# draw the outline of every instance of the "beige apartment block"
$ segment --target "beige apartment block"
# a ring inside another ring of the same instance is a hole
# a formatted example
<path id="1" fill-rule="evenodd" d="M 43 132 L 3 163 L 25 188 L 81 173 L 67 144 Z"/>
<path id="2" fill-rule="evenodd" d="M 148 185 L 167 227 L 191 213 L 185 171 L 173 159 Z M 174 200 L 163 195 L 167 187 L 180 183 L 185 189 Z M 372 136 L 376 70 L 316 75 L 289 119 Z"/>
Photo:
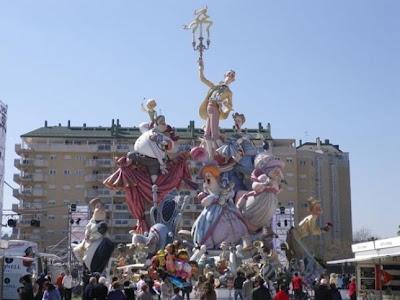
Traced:
<path id="1" fill-rule="evenodd" d="M 12 208 L 21 215 L 17 227 L 13 232 L 13 237 L 37 241 L 42 250 L 48 250 L 53 248 L 66 249 L 69 223 L 68 209 L 70 204 L 85 205 L 94 197 L 100 197 L 106 205 L 108 212 L 109 233 L 114 243 L 129 242 L 131 237 L 128 233 L 136 223 L 128 211 L 123 192 L 112 191 L 104 187 L 102 181 L 116 169 L 114 157 L 119 157 L 133 150 L 133 145 L 140 133 L 138 127 L 123 127 L 113 120 L 110 127 L 71 126 L 70 122 L 65 126 L 48 126 L 47 121 L 44 126 L 21 136 L 22 142 L 14 147 L 19 158 L 15 159 L 14 165 L 20 172 L 14 175 L 14 180 L 20 187 L 14 191 L 14 195 L 20 202 Z M 264 143 L 268 143 L 268 150 L 285 162 L 286 166 L 284 171 L 287 183 L 279 197 L 279 207 L 294 208 L 295 223 L 306 214 L 305 199 L 311 195 L 319 196 L 324 202 L 324 209 L 328 214 L 335 213 L 335 218 L 339 218 L 344 225 L 335 228 L 339 232 L 332 232 L 332 237 L 342 237 L 344 229 L 351 231 L 351 209 L 344 213 L 350 204 L 350 195 L 340 190 L 333 192 L 333 187 L 321 188 L 318 195 L 315 182 L 316 170 L 310 162 L 316 160 L 316 155 L 321 156 L 321 162 L 330 161 L 327 154 L 321 154 L 304 147 L 310 143 L 297 147 L 294 139 L 272 139 L 270 124 L 265 129 L 260 123 L 258 128 L 244 130 L 256 146 L 262 152 Z M 193 181 L 199 184 L 199 189 L 194 191 L 183 187 L 178 191 L 182 194 L 191 196 L 191 201 L 185 206 L 183 216 L 183 228 L 190 230 L 195 220 L 203 208 L 193 197 L 201 190 L 202 178 L 197 175 L 201 165 L 193 161 L 189 163 Z M 176 144 L 179 151 L 189 149 L 199 143 L 199 139 L 203 134 L 201 129 L 195 127 L 192 120 L 187 128 L 176 128 L 176 133 L 180 138 Z M 335 177 L 336 187 L 346 184 L 349 192 L 348 155 L 341 152 L 338 152 L 346 157 L 347 169 L 338 163 Z M 322 163 L 318 174 L 332 173 L 334 169 L 327 163 Z M 344 195 L 348 195 L 347 201 L 341 202 L 339 212 L 331 204 L 331 199 L 343 199 Z M 227 128 L 220 131 L 228 138 L 235 130 Z M 31 220 L 40 220 L 40 227 L 31 226 Z M 299 161 L 310 160 L 309 169 Z M 335 221 L 324 213 L 324 218 Z"/>

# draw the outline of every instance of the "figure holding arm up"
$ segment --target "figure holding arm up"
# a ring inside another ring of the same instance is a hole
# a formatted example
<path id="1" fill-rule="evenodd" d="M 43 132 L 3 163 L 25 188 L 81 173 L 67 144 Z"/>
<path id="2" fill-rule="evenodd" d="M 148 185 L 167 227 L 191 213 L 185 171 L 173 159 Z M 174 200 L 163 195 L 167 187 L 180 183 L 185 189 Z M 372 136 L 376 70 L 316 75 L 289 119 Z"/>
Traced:
<path id="1" fill-rule="evenodd" d="M 225 75 L 224 80 L 217 85 L 208 80 L 204 75 L 204 64 L 202 58 L 199 61 L 199 77 L 202 82 L 209 87 L 209 90 L 206 97 L 202 103 L 199 110 L 200 117 L 206 121 L 205 132 L 204 136 L 206 140 L 210 140 L 215 143 L 220 139 L 219 126 L 219 120 L 227 118 L 232 109 L 232 93 L 228 85 L 235 80 L 235 72 L 232 70 L 226 72 Z"/>

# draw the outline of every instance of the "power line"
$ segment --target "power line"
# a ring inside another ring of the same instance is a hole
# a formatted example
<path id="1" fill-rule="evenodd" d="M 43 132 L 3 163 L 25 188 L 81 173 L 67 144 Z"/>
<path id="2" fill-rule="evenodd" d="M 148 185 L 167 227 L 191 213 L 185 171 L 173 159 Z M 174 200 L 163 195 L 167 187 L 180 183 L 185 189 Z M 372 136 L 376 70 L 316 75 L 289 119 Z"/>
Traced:
<path id="1" fill-rule="evenodd" d="M 4 182 L 7 186 L 13 190 L 15 189 L 17 188 L 15 188 L 9 184 L 5 179 Z"/>

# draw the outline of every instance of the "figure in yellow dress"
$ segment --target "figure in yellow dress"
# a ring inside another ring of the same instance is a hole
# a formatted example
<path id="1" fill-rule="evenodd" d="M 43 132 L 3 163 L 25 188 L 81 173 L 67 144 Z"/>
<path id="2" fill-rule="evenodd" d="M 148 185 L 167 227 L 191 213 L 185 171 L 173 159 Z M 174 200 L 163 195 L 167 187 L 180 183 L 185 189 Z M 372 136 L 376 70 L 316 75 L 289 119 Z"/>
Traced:
<path id="1" fill-rule="evenodd" d="M 199 60 L 199 70 L 200 80 L 209 87 L 209 90 L 206 97 L 199 108 L 200 117 L 206 121 L 204 136 L 206 140 L 214 142 L 213 149 L 216 149 L 217 142 L 220 140 L 219 125 L 219 121 L 227 118 L 232 110 L 232 93 L 228 85 L 235 80 L 235 72 L 232 70 L 226 72 L 223 81 L 217 84 L 215 84 L 204 77 L 204 64 L 202 60 Z"/>

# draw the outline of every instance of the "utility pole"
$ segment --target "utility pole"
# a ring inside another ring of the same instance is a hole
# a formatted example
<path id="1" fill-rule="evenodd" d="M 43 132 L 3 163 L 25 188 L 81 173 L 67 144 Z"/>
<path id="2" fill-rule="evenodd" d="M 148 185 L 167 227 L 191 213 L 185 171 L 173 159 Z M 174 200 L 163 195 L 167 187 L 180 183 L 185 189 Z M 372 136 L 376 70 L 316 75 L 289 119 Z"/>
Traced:
<path id="1" fill-rule="evenodd" d="M 72 252 L 71 239 L 72 221 L 72 216 L 71 205 L 69 205 L 68 208 L 68 247 L 67 245 L 68 253 L 68 266 L 70 272 L 71 270 Z"/>

